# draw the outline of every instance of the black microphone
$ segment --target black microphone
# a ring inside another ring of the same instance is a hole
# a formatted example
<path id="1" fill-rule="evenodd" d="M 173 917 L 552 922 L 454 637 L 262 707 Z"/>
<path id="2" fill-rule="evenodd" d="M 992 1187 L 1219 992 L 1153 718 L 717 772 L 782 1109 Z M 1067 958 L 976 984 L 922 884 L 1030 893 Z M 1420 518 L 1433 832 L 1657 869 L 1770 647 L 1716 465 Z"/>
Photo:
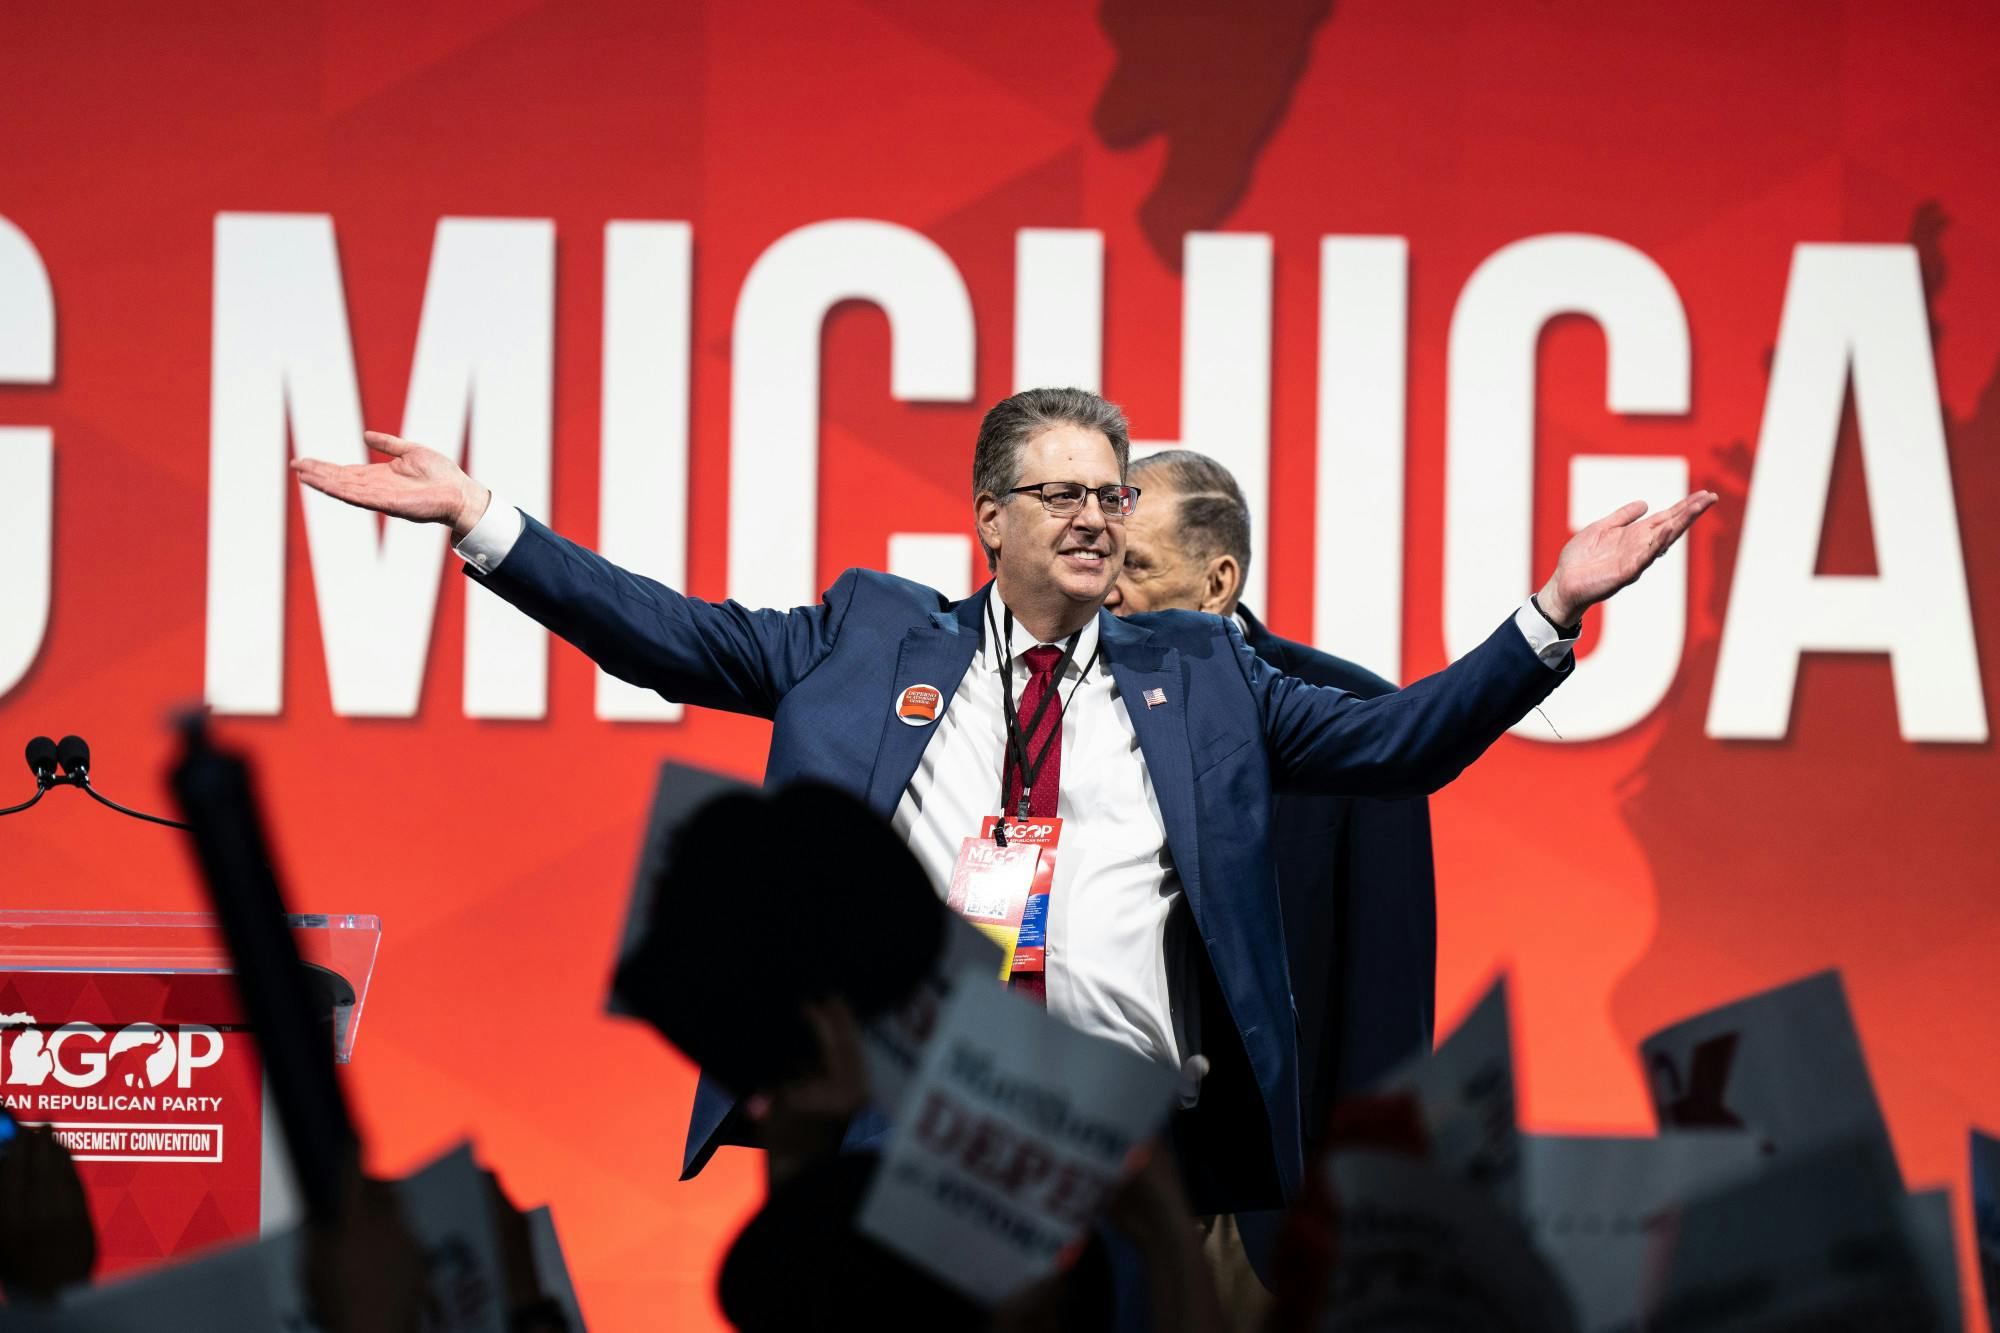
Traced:
<path id="1" fill-rule="evenodd" d="M 59 761 L 57 747 L 51 739 L 45 736 L 36 736 L 27 743 L 25 753 L 26 761 L 35 775 L 38 787 L 45 789 L 57 781 L 56 770 Z"/>
<path id="2" fill-rule="evenodd" d="M 64 779 L 56 775 L 55 770 L 59 761 L 55 744 L 45 736 L 37 736 L 26 745 L 25 757 L 36 778 L 36 791 L 28 801 L 0 809 L 0 816 L 22 812 L 35 806 L 52 786 L 61 784 Z"/>
<path id="3" fill-rule="evenodd" d="M 187 824 L 128 808 L 96 791 L 90 781 L 90 747 L 83 738 L 69 734 L 53 744 L 46 736 L 35 737 L 26 747 L 26 760 L 36 776 L 37 788 L 34 796 L 25 803 L 0 809 L 0 816 L 21 812 L 34 806 L 52 787 L 64 785 L 77 787 L 93 800 L 120 813 L 137 819 L 170 827 L 186 829 Z M 60 776 L 55 771 L 59 765 L 63 771 Z"/>
<path id="4" fill-rule="evenodd" d="M 87 787 L 90 756 L 89 744 L 77 735 L 69 735 L 62 738 L 55 748 L 58 761 L 64 770 L 68 781 L 74 785 Z"/>

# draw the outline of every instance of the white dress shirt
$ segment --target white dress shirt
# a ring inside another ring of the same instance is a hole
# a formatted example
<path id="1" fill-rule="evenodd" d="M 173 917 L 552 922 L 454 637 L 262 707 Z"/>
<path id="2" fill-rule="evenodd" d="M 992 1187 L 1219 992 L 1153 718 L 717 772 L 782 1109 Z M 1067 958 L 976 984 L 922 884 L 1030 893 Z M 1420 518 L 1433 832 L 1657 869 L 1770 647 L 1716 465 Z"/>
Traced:
<path id="1" fill-rule="evenodd" d="M 1049 1011 L 1078 1028 L 1178 1068 L 1192 1049 L 1177 1000 L 1184 995 L 1185 944 L 1168 933 L 1182 885 L 1167 845 L 1163 816 L 1119 688 L 1098 651 L 1100 626 L 1094 617 L 1082 630 L 1072 660 L 1057 683 L 1063 707 L 1058 814 L 1063 821 L 1046 923 L 1046 994 Z M 1001 767 L 1006 745 L 1000 672 L 1005 658 L 994 642 L 1000 609 L 997 600 L 977 653 L 938 723 L 894 812 L 893 822 L 942 891 L 948 885 L 964 838 L 978 834 L 982 817 L 1000 812 Z M 1011 635 L 1013 691 L 1018 702 L 1031 674 L 1024 656 L 1038 641 L 1016 622 Z"/>
<path id="2" fill-rule="evenodd" d="M 1059 814 L 1063 821 L 1046 925 L 1046 995 L 1050 1011 L 1078 1028 L 1178 1069 L 1199 1051 L 1199 1034 L 1191 1031 L 1189 955 L 1174 909 L 1183 892 L 1153 785 L 1119 688 L 1098 652 L 1099 624 L 1094 617 L 1084 629 L 1058 687 L 1063 705 Z M 978 651 L 937 723 L 893 815 L 893 826 L 916 854 L 942 898 L 964 839 L 978 834 L 982 817 L 999 812 L 1005 737 L 999 654 L 993 638 L 1001 609 L 996 598 Z M 523 530 L 521 513 L 495 498 L 480 521 L 455 550 L 482 573 L 496 569 Z M 1572 648 L 1531 605 L 1523 603 L 1514 620 L 1542 661 L 1557 668 Z M 1018 702 L 1030 675 L 1024 654 L 1038 642 L 1015 621 L 1011 637 L 1014 695 Z M 944 690 L 944 681 L 919 682 Z"/>

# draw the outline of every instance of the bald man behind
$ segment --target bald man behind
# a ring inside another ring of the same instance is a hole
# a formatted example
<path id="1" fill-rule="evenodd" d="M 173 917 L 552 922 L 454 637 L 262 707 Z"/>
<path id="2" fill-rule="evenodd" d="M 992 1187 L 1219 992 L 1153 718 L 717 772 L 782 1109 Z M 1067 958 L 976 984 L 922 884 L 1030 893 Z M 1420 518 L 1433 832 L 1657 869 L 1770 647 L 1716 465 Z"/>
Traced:
<path id="1" fill-rule="evenodd" d="M 1310 1153 L 1337 1096 L 1364 1087 L 1409 1057 L 1431 1049 L 1435 986 L 1435 894 L 1428 803 L 1422 798 L 1395 801 L 1354 799 L 1279 789 L 1274 802 L 1272 828 L 1291 984 L 1298 1015 L 1303 1123 Z M 1236 620 L 1251 651 L 1276 669 L 1314 684 L 1336 686 L 1365 698 L 1390 693 L 1397 687 L 1359 665 L 1275 635 L 1238 601 L 1250 559 L 1250 516 L 1240 488 L 1226 467 L 1192 450 L 1169 450 L 1135 461 L 1131 472 L 1147 503 L 1126 522 L 1125 566 L 1105 606 L 1121 616 L 1170 609 L 1198 610 Z M 1263 1219 L 1245 1213 L 1240 1219 L 1251 1258 L 1263 1269 Z"/>

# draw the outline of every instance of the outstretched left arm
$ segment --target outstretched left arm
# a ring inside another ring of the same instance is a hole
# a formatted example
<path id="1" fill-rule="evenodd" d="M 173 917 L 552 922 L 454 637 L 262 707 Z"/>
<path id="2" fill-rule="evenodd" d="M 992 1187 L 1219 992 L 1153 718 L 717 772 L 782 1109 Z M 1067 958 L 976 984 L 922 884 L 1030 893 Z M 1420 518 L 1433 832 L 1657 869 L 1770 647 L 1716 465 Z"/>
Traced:
<path id="1" fill-rule="evenodd" d="M 1432 792 L 1450 780 L 1554 689 L 1574 663 L 1570 656 L 1544 662 L 1511 617 L 1487 641 L 1443 670 L 1383 697 L 1363 700 L 1339 690 L 1308 685 L 1260 663 L 1231 631 L 1240 662 L 1258 705 L 1267 751 L 1280 779 L 1346 796 L 1405 796 Z M 1535 598 L 1543 614 L 1559 626 L 1576 626 L 1584 611 L 1637 579 L 1718 497 L 1704 490 L 1649 518 L 1644 504 L 1636 501 L 1578 531 L 1563 548 L 1555 572 Z"/>

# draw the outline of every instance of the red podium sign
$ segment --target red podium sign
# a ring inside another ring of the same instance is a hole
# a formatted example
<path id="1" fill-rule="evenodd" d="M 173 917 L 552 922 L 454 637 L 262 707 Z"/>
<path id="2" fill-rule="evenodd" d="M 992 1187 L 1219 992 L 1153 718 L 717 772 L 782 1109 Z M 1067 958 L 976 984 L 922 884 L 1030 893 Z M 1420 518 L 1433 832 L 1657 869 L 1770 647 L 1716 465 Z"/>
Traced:
<path id="1" fill-rule="evenodd" d="M 232 978 L 228 974 L 0 971 L 0 1098 L 18 1122 L 50 1125 L 71 1150 L 87 1191 L 99 1238 L 101 1275 L 259 1230 L 263 1142 L 261 1061 L 254 1040 L 241 1028 Z"/>
<path id="2" fill-rule="evenodd" d="M 0 1102 L 19 1123 L 51 1126 L 77 1161 L 99 1238 L 99 1277 L 296 1221 L 289 1171 L 274 1117 L 267 1117 L 261 1054 L 243 1019 L 226 948 L 208 915 L 0 911 Z M 333 1006 L 335 1048 L 328 1058 L 345 1061 L 351 1051 L 381 929 L 373 916 L 289 916 L 301 957 L 325 983 Z"/>

